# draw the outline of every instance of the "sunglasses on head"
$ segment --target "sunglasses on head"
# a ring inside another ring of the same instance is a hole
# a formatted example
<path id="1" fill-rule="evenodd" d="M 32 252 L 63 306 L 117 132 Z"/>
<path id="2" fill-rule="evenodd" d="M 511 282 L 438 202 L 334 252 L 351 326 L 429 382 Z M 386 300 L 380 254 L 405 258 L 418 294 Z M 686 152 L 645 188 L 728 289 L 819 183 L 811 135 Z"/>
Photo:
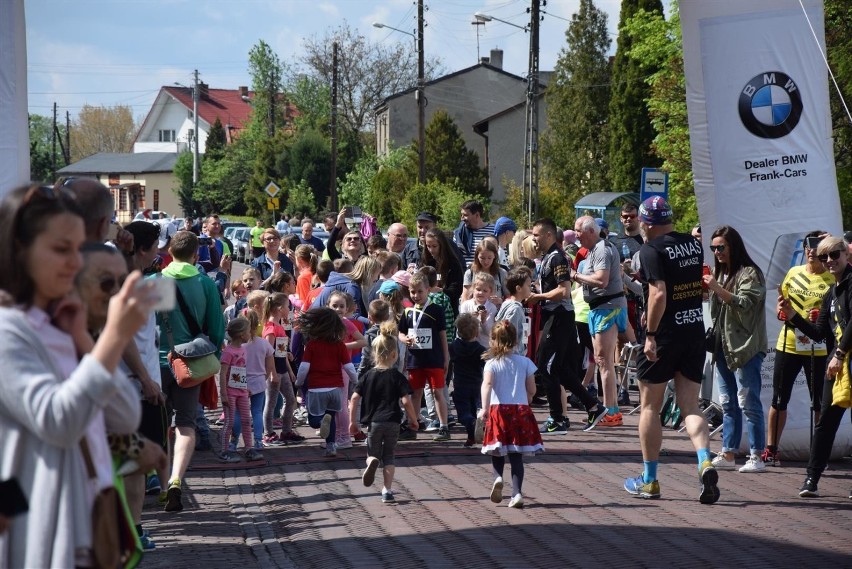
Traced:
<path id="1" fill-rule="evenodd" d="M 817 258 L 819 261 L 824 263 L 828 261 L 829 257 L 832 260 L 838 260 L 840 256 L 844 251 L 840 249 L 836 249 L 826 254 L 818 255 Z"/>
<path id="2" fill-rule="evenodd" d="M 112 294 L 120 290 L 124 283 L 126 277 L 117 278 L 111 276 L 109 277 L 105 277 L 100 279 L 98 284 L 101 291 L 106 294 Z"/>
<path id="3" fill-rule="evenodd" d="M 709 247 L 712 252 L 720 252 L 720 253 L 724 252 L 726 248 L 724 244 L 720 245 L 710 245 Z"/>

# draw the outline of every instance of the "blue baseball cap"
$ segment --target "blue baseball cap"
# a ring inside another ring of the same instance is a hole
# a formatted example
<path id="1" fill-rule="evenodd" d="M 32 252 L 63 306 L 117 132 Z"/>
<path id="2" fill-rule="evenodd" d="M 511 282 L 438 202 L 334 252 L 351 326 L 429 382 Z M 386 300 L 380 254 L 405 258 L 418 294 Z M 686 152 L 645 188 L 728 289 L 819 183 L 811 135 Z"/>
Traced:
<path id="1" fill-rule="evenodd" d="M 502 234 L 508 231 L 516 232 L 517 228 L 516 224 L 511 218 L 505 217 L 501 217 L 495 222 L 494 231 L 494 237 L 498 237 Z"/>
<path id="2" fill-rule="evenodd" d="M 654 226 L 671 224 L 673 220 L 673 214 L 672 209 L 666 200 L 659 196 L 655 196 L 646 199 L 639 207 L 639 217 L 642 222 Z"/>

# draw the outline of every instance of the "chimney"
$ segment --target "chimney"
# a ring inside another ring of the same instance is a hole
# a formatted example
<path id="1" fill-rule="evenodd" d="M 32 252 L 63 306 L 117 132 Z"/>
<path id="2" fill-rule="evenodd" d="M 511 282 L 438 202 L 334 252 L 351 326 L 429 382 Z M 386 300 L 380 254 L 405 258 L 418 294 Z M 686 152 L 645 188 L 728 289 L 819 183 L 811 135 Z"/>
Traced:
<path id="1" fill-rule="evenodd" d="M 238 89 L 240 97 L 247 97 L 248 95 L 248 87 L 246 86 L 239 86 Z"/>
<path id="2" fill-rule="evenodd" d="M 490 65 L 499 69 L 503 69 L 503 50 L 498 48 L 490 50 Z"/>
<path id="3" fill-rule="evenodd" d="M 208 97 L 208 88 L 209 88 L 208 84 L 201 82 L 198 83 L 199 93 L 199 99 L 207 99 Z"/>

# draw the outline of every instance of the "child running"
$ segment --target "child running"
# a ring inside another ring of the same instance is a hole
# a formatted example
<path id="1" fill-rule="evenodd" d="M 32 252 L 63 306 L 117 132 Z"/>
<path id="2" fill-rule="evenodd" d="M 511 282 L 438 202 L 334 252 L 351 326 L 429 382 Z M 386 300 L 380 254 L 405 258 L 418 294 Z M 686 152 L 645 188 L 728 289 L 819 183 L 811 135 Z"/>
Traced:
<path id="1" fill-rule="evenodd" d="M 490 498 L 493 503 L 502 502 L 503 474 L 507 453 L 511 464 L 513 495 L 507 507 L 514 508 L 523 508 L 522 486 L 524 474 L 523 454 L 535 454 L 544 450 L 536 419 L 529 404 L 535 392 L 534 374 L 537 368 L 529 359 L 516 353 L 517 331 L 509 321 L 503 320 L 492 328 L 490 345 L 487 355 L 490 359 L 486 362 L 481 392 L 482 407 L 478 416 L 484 420 L 485 426 L 482 453 L 491 455 L 494 478 Z"/>
<path id="2" fill-rule="evenodd" d="M 222 462 L 235 463 L 241 460 L 237 453 L 229 449 L 227 433 L 230 432 L 234 423 L 235 411 L 239 410 L 246 460 L 251 461 L 259 459 L 258 453 L 253 447 L 253 438 L 250 417 L 249 398 L 247 384 L 245 344 L 251 340 L 250 322 L 245 318 L 238 317 L 231 320 L 226 326 L 229 342 L 222 352 L 219 380 L 220 384 L 221 402 L 224 412 L 224 421 L 222 441 L 222 450 L 218 457 Z"/>
<path id="3" fill-rule="evenodd" d="M 304 311 L 299 317 L 298 322 L 300 332 L 307 342 L 298 371 L 296 384 L 299 388 L 307 383 L 307 408 L 310 427 L 320 429 L 320 437 L 326 440 L 325 457 L 336 457 L 336 448 L 335 435 L 337 414 L 342 410 L 343 392 L 343 382 L 342 373 L 346 373 L 350 382 L 358 381 L 355 370 L 351 362 L 350 353 L 343 341 L 346 333 L 343 321 L 334 310 L 324 307 Z"/>
<path id="4" fill-rule="evenodd" d="M 350 313 L 354 313 L 355 303 L 353 298 L 350 294 L 340 291 L 333 291 L 328 298 L 328 307 L 335 311 L 341 318 L 346 329 L 345 335 L 343 340 L 350 353 L 350 360 L 354 368 L 360 360 L 361 349 L 366 346 L 366 341 L 355 323 L 346 316 Z M 350 382 L 346 374 L 342 374 L 344 404 L 337 422 L 336 437 L 335 441 L 337 450 L 352 448 L 352 439 L 350 435 L 348 426 L 350 421 L 348 414 L 348 401 L 356 382 Z"/>
<path id="5" fill-rule="evenodd" d="M 398 355 L 398 330 L 393 322 L 386 322 L 381 325 L 379 334 L 372 342 L 372 353 L 375 366 L 363 376 L 351 398 L 349 409 L 351 419 L 349 429 L 353 435 L 361 431 L 355 418 L 360 407 L 361 424 L 368 427 L 367 443 L 368 455 L 362 479 L 365 486 L 372 486 L 377 468 L 381 465 L 383 474 L 382 503 L 394 503 L 393 480 L 395 471 L 394 453 L 400 431 L 399 426 L 402 418 L 401 401 L 408 419 L 409 428 L 416 430 L 418 425 L 417 417 L 410 398 L 412 390 L 405 376 L 395 368 Z"/>

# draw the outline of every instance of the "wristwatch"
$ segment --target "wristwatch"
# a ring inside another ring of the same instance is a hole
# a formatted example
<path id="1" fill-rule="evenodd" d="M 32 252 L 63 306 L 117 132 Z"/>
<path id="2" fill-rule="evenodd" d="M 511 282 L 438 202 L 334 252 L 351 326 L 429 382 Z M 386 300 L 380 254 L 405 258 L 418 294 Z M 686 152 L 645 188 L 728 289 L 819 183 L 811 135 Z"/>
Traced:
<path id="1" fill-rule="evenodd" d="M 653 337 L 657 335 L 657 331 L 646 331 L 645 335 L 649 337 Z"/>

